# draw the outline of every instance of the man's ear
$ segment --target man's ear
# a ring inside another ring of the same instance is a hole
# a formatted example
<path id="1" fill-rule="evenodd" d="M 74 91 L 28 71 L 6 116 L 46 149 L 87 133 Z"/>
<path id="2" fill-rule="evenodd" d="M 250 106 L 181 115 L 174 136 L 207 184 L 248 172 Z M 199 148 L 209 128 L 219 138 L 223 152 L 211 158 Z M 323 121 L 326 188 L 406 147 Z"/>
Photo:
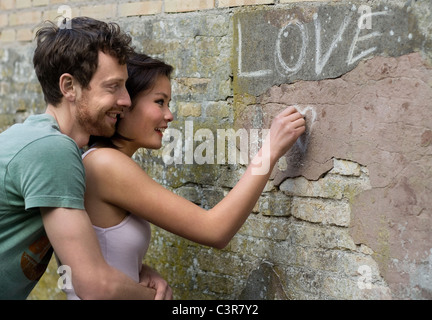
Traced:
<path id="1" fill-rule="evenodd" d="M 63 95 L 68 101 L 73 102 L 75 101 L 77 93 L 76 81 L 75 81 L 73 76 L 68 73 L 65 73 L 60 76 L 59 83 L 59 88 Z"/>

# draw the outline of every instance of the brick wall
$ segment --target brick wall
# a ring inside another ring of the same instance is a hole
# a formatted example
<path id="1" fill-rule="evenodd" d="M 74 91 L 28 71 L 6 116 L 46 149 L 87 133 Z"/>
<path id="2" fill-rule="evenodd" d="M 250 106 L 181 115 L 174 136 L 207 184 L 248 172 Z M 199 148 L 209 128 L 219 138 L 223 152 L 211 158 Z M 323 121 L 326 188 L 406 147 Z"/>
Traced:
<path id="1" fill-rule="evenodd" d="M 117 1 L 112 0 L 104 1 L 93 1 L 77 0 L 65 2 L 61 0 L 1 0 L 0 5 L 0 41 L 4 42 L 31 41 L 33 38 L 35 26 L 45 20 L 55 20 L 60 14 L 64 14 L 66 9 L 60 7 L 65 5 L 70 7 L 72 16 L 90 16 L 99 19 L 114 19 L 123 17 L 147 15 L 155 15 L 167 13 L 172 13 L 187 12 L 235 7 L 280 3 L 307 2 L 311 0 L 296 1 L 290 0 L 190 0 L 186 1 L 172 0 L 158 0 L 136 1 L 123 0 Z M 321 1 L 331 2 L 332 1 L 320 0 Z"/>
<path id="2" fill-rule="evenodd" d="M 406 9 L 404 1 L 313 1 L 269 0 L 111 1 L 99 1 L 0 0 L 0 130 L 25 119 L 29 114 L 43 112 L 45 106 L 31 63 L 33 45 L 32 40 L 37 24 L 46 19 L 56 20 L 61 5 L 69 6 L 72 16 L 85 15 L 118 22 L 132 36 L 136 49 L 163 59 L 174 66 L 172 108 L 175 118 L 170 126 L 186 136 L 186 129 L 206 129 L 215 136 L 218 129 L 265 128 L 273 115 L 285 105 L 295 104 L 307 114 L 308 132 L 295 147 L 293 152 L 280 160 L 263 193 L 246 223 L 225 249 L 217 250 L 198 245 L 154 227 L 152 242 L 146 261 L 160 271 L 172 285 L 176 299 L 383 299 L 390 298 L 419 299 L 430 298 L 432 284 L 427 276 L 431 270 L 431 207 L 426 190 L 430 190 L 430 163 L 426 161 L 432 147 L 430 113 L 426 101 L 431 101 L 431 49 L 432 19 L 429 1 L 419 1 Z M 206 208 L 212 208 L 235 184 L 246 167 L 238 161 L 233 164 L 186 164 L 165 164 L 161 151 L 140 150 L 134 157 L 156 180 L 175 192 Z M 394 20 L 377 21 L 370 34 L 355 34 L 356 19 L 343 25 L 346 16 L 354 17 L 360 5 L 365 3 L 384 16 L 389 9 Z M 56 265 L 52 262 L 47 273 L 32 294 L 31 299 L 62 299 L 63 295 L 56 289 Z M 276 61 L 285 61 L 285 71 L 294 66 L 303 53 L 306 61 L 294 76 L 282 70 Z M 347 55 L 354 57 L 372 48 L 377 49 L 352 64 L 347 64 Z M 378 38 L 382 44 L 369 42 L 377 33 L 394 38 Z M 308 32 L 307 44 L 294 33 Z M 283 52 L 278 52 L 285 39 L 291 39 Z M 195 149 L 202 144 L 198 138 L 194 143 Z M 315 72 L 317 60 L 322 73 Z M 405 15 L 410 23 L 405 29 Z"/>

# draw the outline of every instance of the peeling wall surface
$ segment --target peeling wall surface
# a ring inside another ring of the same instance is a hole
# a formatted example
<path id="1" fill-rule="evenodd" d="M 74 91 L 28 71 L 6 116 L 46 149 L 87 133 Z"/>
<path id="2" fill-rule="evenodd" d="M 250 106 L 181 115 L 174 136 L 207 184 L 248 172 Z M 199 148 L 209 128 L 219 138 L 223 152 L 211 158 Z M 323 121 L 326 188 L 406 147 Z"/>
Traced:
<path id="1" fill-rule="evenodd" d="M 269 128 L 272 118 L 288 105 L 294 105 L 306 116 L 307 130 L 290 151 L 279 161 L 258 202 L 244 225 L 224 250 L 217 250 L 193 243 L 153 226 L 151 246 L 145 262 L 157 269 L 173 287 L 176 299 L 432 299 L 432 91 L 432 5 L 430 0 L 406 1 L 266 1 L 264 5 L 242 5 L 222 6 L 222 1 L 215 1 L 213 7 L 166 12 L 169 1 L 154 1 L 164 3 L 160 13 L 121 16 L 120 6 L 115 16 L 98 17 L 116 22 L 132 36 L 136 49 L 165 60 L 174 66 L 172 110 L 175 118 L 170 127 L 181 134 L 183 146 L 179 161 L 167 162 L 163 151 L 140 150 L 133 157 L 155 180 L 206 209 L 211 208 L 229 192 L 244 172 L 252 152 L 221 164 L 215 160 L 220 151 L 209 137 L 216 137 L 219 129 L 246 134 L 249 148 L 262 138 L 262 129 Z M 3 14 L 10 16 L 26 9 L 7 7 L 0 1 L 6 9 L 0 15 L 0 130 L 23 120 L 30 114 L 44 112 L 45 104 L 31 64 L 34 43 L 27 41 L 1 42 Z M 30 299 L 64 299 L 57 288 L 56 266 L 53 261 L 41 282 L 31 294 Z M 71 1 L 73 13 L 81 14 L 86 1 Z M 55 10 L 54 4 L 27 9 L 31 11 Z M 215 159 L 203 158 L 204 153 L 215 155 Z M 237 139 L 237 150 L 241 151 L 241 139 Z M 193 147 L 190 154 L 186 148 L 186 143 Z"/>
<path id="2" fill-rule="evenodd" d="M 340 196 L 348 199 L 351 211 L 349 230 L 355 244 L 363 244 L 372 249 L 382 277 L 396 297 L 416 297 L 431 298 L 430 266 L 432 231 L 431 209 L 432 199 L 429 195 L 432 174 L 431 165 L 432 68 L 425 58 L 425 52 L 415 52 L 417 48 L 428 49 L 431 42 L 419 30 L 411 7 L 375 6 L 370 11 L 370 27 L 362 29 L 361 9 L 356 6 L 339 5 L 281 10 L 256 11 L 252 15 L 245 13 L 236 15 L 238 47 L 238 93 L 256 95 L 255 104 L 248 104 L 242 111 L 246 114 L 236 124 L 241 127 L 261 121 L 267 127 L 273 115 L 286 105 L 295 105 L 306 115 L 308 130 L 286 157 L 284 166 L 275 171 L 274 182 L 285 194 L 300 196 L 315 196 L 311 186 L 334 168 L 334 159 L 343 159 L 360 165 L 367 169 L 370 185 L 360 192 L 344 193 L 339 186 Z M 272 53 L 264 58 L 266 63 L 258 63 L 255 53 L 261 50 Z M 411 270 L 423 269 L 421 280 Z M 291 42 L 291 33 L 299 38 L 295 46 Z M 270 83 L 275 85 L 258 95 Z M 263 31 L 253 28 L 247 24 L 258 25 Z M 264 42 L 257 34 L 267 34 Z"/>

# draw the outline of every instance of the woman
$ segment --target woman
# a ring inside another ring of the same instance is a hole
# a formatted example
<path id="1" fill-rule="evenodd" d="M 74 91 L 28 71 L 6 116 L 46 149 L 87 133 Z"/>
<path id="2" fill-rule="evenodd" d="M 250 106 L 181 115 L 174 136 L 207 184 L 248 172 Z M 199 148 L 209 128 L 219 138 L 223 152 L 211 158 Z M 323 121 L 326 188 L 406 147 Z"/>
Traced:
<path id="1" fill-rule="evenodd" d="M 173 67 L 142 54 L 135 54 L 128 63 L 129 78 L 126 84 L 133 105 L 124 112 L 124 117 L 118 120 L 116 134 L 110 139 L 93 137 L 93 146 L 85 156 L 83 160 L 86 171 L 86 209 L 95 228 L 104 251 L 108 250 L 112 261 L 126 259 L 117 267 L 134 278 L 139 280 L 139 267 L 148 245 L 150 234 L 148 222 L 194 242 L 217 248 L 224 248 L 244 223 L 259 197 L 277 160 L 288 151 L 305 129 L 305 121 L 302 115 L 291 106 L 275 117 L 263 146 L 235 187 L 213 208 L 203 214 L 206 210 L 166 189 L 151 178 L 131 157 L 140 148 L 161 149 L 163 133 L 173 119 L 169 106 L 171 95 L 170 75 Z M 253 169 L 261 168 L 264 160 L 269 162 L 269 168 L 265 174 L 254 174 Z M 133 231 L 120 231 L 110 237 L 109 232 L 120 229 L 129 223 Z M 127 238 L 125 232 L 132 236 Z"/>

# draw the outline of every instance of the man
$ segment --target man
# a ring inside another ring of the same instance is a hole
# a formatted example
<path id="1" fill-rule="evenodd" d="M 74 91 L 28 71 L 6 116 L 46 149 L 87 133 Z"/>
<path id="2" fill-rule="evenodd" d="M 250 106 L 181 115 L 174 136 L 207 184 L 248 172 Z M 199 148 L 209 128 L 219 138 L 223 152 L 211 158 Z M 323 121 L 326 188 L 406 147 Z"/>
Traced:
<path id="1" fill-rule="evenodd" d="M 70 267 L 72 283 L 78 296 L 84 299 L 163 299 L 172 297 L 171 289 L 157 273 L 149 269 L 146 283 L 139 284 L 106 263 L 102 255 L 97 238 L 84 208 L 85 175 L 79 148 L 87 144 L 90 135 L 110 136 L 114 133 L 117 117 L 122 115 L 123 108 L 129 107 L 131 102 L 125 87 L 127 76 L 126 61 L 131 52 L 130 37 L 120 31 L 117 25 L 83 17 L 71 19 L 71 28 L 61 29 L 49 22 L 36 33 L 37 45 L 33 60 L 36 73 L 42 88 L 47 106 L 45 114 L 30 116 L 23 124 L 15 124 L 0 135 L 0 299 L 25 299 L 33 288 L 45 270 L 54 249 L 61 263 Z"/>

